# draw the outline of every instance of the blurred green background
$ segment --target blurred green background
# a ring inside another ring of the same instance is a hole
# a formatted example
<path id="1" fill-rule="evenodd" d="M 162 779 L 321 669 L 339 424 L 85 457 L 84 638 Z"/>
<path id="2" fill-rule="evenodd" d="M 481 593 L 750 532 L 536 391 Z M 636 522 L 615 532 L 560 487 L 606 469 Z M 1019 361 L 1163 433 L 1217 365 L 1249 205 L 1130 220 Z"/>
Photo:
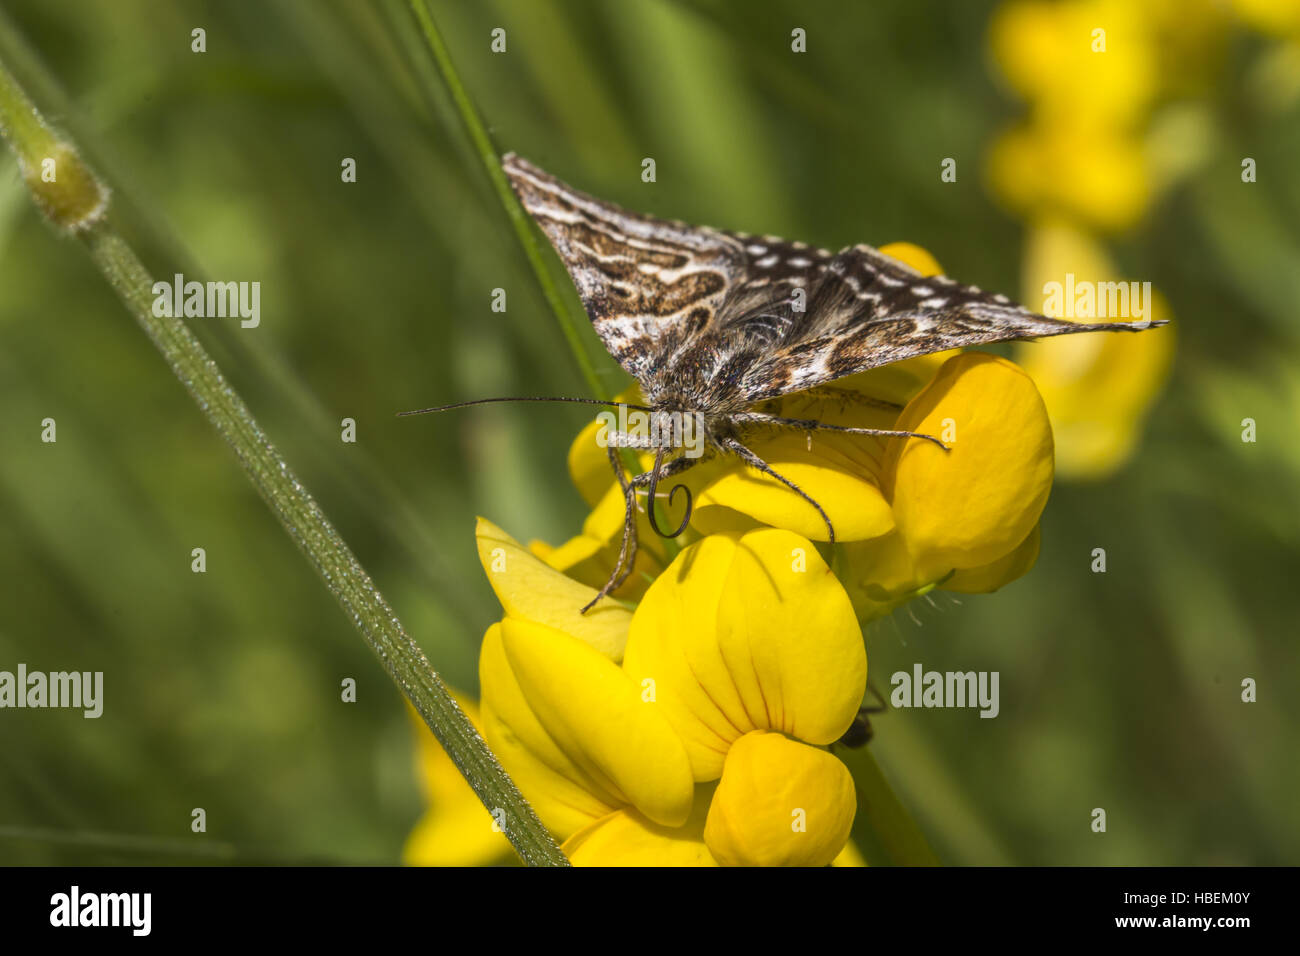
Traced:
<path id="1" fill-rule="evenodd" d="M 499 394 L 583 394 L 575 365 L 402 2 L 2 0 L 0 55 L 115 187 L 115 217 L 157 277 L 261 281 L 261 327 L 216 318 L 190 322 L 450 684 L 475 694 L 477 641 L 500 612 L 474 555 L 473 515 L 483 513 L 521 539 L 566 540 L 585 515 L 564 468 L 569 440 L 588 416 L 560 406 L 512 406 L 398 421 L 399 410 Z M 1003 711 L 991 722 L 970 711 L 903 711 L 876 718 L 876 755 L 945 863 L 1179 864 L 1300 862 L 1300 651 L 1300 326 L 1292 297 L 1300 262 L 1300 103 L 1254 110 L 1247 76 L 1267 40 L 1244 32 L 1231 38 L 1208 106 L 1218 133 L 1204 162 L 1111 249 L 1128 273 L 1155 281 L 1180 321 L 1177 361 L 1134 460 L 1106 481 L 1057 485 L 1046 511 L 1038 567 L 998 594 L 920 602 L 868 631 L 872 681 L 885 691 L 895 669 L 999 670 Z M 393 862 L 421 808 L 402 698 L 83 251 L 39 221 L 7 150 L 0 173 L 0 669 L 104 671 L 105 713 L 0 710 L 0 863 Z M 641 211 L 828 246 L 910 240 L 932 251 L 950 274 L 994 290 L 1018 290 L 1022 226 L 993 203 L 978 172 L 990 142 L 1022 108 L 991 70 L 986 34 L 995 3 L 927 0 L 872 3 L 568 2 L 431 3 L 464 80 L 500 150 L 514 149 L 582 189 Z M 1248 203 L 1214 183 L 1237 178 L 1241 155 L 1256 156 L 1262 171 Z M 958 157 L 959 183 L 940 183 L 939 158 Z M 809 53 L 790 53 L 791 27 L 808 30 Z M 1091 549 L 1107 548 L 1108 574 L 1089 573 Z M 1240 703 L 1241 678 L 1258 680 L 1259 702 Z M 1107 808 L 1108 833 L 1090 832 L 1091 808 Z M 1258 420 L 1259 442 L 1240 442 L 1241 418 Z M 357 420 L 357 444 L 339 441 L 341 418 Z M 507 53 L 489 52 L 492 28 L 507 29 Z M 342 678 L 357 678 L 358 702 L 340 702 Z M 192 808 L 207 810 L 207 834 L 190 833 Z M 574 309 L 577 297 L 548 249 L 547 258 Z M 640 182 L 643 156 L 657 159 L 657 183 Z M 342 158 L 357 159 L 358 182 L 340 182 Z M 57 444 L 39 441 L 43 418 L 57 419 Z M 193 547 L 207 549 L 207 573 L 190 572 Z M 190 52 L 193 28 L 206 29 L 207 53 Z M 489 309 L 496 287 L 507 289 L 508 312 Z M 610 395 L 626 380 L 605 360 Z"/>

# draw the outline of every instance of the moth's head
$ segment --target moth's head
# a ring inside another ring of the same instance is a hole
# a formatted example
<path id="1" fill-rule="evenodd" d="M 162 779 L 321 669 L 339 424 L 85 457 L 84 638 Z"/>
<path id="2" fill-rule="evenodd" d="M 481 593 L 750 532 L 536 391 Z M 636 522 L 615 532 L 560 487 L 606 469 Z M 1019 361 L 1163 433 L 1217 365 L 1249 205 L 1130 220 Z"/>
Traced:
<path id="1" fill-rule="evenodd" d="M 655 446 L 682 450 L 686 458 L 697 458 L 703 455 L 707 432 L 704 417 L 698 412 L 657 406 L 652 418 Z"/>

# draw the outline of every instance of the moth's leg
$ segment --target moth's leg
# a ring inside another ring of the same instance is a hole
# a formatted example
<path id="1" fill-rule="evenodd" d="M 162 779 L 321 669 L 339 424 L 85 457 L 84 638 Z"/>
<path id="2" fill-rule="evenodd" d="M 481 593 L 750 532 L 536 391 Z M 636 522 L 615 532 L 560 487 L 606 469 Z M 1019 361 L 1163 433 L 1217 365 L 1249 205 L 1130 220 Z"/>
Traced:
<path id="1" fill-rule="evenodd" d="M 894 412 L 896 414 L 903 409 L 904 403 L 888 400 L 867 395 L 862 392 L 831 386 L 820 386 L 802 391 L 799 395 L 828 402 L 834 402 L 844 407 L 853 406 Z M 773 399 L 763 404 L 774 404 Z"/>
<path id="2" fill-rule="evenodd" d="M 867 697 L 875 697 L 876 703 L 868 705 L 865 700 L 858 710 L 863 713 L 879 713 L 888 710 L 888 705 L 885 699 L 870 680 L 868 681 L 867 688 Z"/>
<path id="3" fill-rule="evenodd" d="M 630 484 L 624 470 L 623 464 L 618 454 L 617 449 L 622 446 L 615 445 L 612 440 L 615 436 L 611 436 L 611 441 L 607 446 L 607 455 L 612 468 L 621 488 L 625 495 L 627 494 Z"/>
<path id="4" fill-rule="evenodd" d="M 638 550 L 638 535 L 635 518 L 636 511 L 635 498 L 635 489 L 628 485 L 625 496 L 625 522 L 619 556 L 609 578 L 592 600 L 579 610 L 584 614 L 603 598 L 621 586 L 633 571 Z"/>
<path id="5" fill-rule="evenodd" d="M 771 466 L 750 449 L 734 438 L 723 439 L 722 446 L 733 452 L 744 461 L 764 474 L 782 483 L 812 505 L 818 512 L 827 526 L 830 544 L 835 544 L 835 536 L 833 526 L 828 516 L 821 505 L 789 479 L 776 472 Z"/>
<path id="6" fill-rule="evenodd" d="M 812 420 L 779 417 L 759 412 L 746 412 L 734 416 L 734 421 L 741 423 L 752 423 L 797 428 L 803 430 L 823 430 L 851 434 L 857 434 L 890 437 L 903 437 L 920 438 L 933 442 L 946 451 L 951 449 L 937 437 L 932 435 L 907 431 L 864 428 L 834 425 Z"/>
<path id="7" fill-rule="evenodd" d="M 867 715 L 864 711 L 860 710 L 847 731 L 835 742 L 850 749 L 857 749 L 869 743 L 874 738 L 874 730 Z"/>
<path id="8" fill-rule="evenodd" d="M 639 544 L 636 523 L 636 492 L 640 487 L 652 484 L 653 471 L 638 475 L 629 481 L 624 474 L 616 452 L 612 447 L 608 449 L 611 462 L 625 495 L 625 522 L 619 558 L 606 583 L 592 600 L 580 610 L 584 614 L 603 598 L 621 586 L 634 569 Z M 679 474 L 701 460 L 682 457 L 669 462 L 660 469 L 659 479 Z"/>
<path id="9" fill-rule="evenodd" d="M 622 465 L 614 448 L 608 448 L 611 463 L 616 471 L 625 499 L 625 519 L 622 539 L 618 560 L 610 578 L 603 589 L 587 607 L 591 606 L 602 597 L 621 586 L 631 573 L 635 565 L 639 542 L 635 516 L 636 512 L 635 487 L 625 476 Z"/>
<path id="10" fill-rule="evenodd" d="M 580 609 L 580 613 L 584 614 L 603 598 L 623 584 L 633 569 L 638 548 L 636 521 L 635 485 L 627 479 L 615 445 L 611 442 L 607 447 L 609 460 L 621 487 L 625 500 L 625 518 L 622 538 L 618 559 L 605 584 L 591 601 Z"/>
<path id="11" fill-rule="evenodd" d="M 887 702 L 869 681 L 867 688 L 867 697 L 874 696 L 879 703 L 870 704 L 864 699 L 858 710 L 857 714 L 849 728 L 836 742 L 851 749 L 856 749 L 870 742 L 874 735 L 874 731 L 870 721 L 870 715 L 888 710 Z"/>

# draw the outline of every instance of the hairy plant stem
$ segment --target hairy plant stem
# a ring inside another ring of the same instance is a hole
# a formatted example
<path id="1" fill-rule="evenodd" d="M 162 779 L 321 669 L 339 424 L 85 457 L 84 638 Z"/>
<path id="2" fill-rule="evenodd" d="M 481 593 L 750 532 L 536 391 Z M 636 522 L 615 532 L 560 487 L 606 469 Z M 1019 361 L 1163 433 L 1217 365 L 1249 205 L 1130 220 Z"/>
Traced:
<path id="1" fill-rule="evenodd" d="M 868 745 L 848 752 L 837 747 L 837 752 L 850 768 L 858 794 L 859 820 L 855 827 L 861 839 L 859 848 L 872 866 L 935 866 L 941 865 L 917 823 L 907 810 L 888 781 Z"/>
<path id="2" fill-rule="evenodd" d="M 78 155 L 75 145 L 52 132 L 5 65 L 0 61 L 0 132 L 13 148 L 34 199 L 54 225 L 77 238 L 220 435 L 231 445 L 252 483 L 314 567 L 395 682 L 417 710 L 487 808 L 504 811 L 504 832 L 524 862 L 534 865 L 568 865 L 565 856 L 452 697 L 360 563 L 181 318 L 154 315 L 153 278 L 107 218 L 108 192 Z"/>

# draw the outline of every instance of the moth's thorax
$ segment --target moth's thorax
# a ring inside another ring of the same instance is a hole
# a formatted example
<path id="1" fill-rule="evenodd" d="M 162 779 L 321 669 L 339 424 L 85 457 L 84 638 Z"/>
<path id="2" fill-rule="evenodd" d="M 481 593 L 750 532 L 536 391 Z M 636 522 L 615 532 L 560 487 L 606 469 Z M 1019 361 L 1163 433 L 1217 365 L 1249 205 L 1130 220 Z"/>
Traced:
<path id="1" fill-rule="evenodd" d="M 679 450 L 688 458 L 699 458 L 711 443 L 704 417 L 696 412 L 656 406 L 631 406 L 623 404 L 618 406 L 616 411 L 603 411 L 597 417 L 596 443 L 603 447 L 644 449 L 658 451 Z"/>
<path id="2" fill-rule="evenodd" d="M 646 377 L 642 387 L 648 403 L 659 409 L 698 413 L 706 416 L 737 413 L 745 410 L 750 403 L 741 387 L 740 377 L 749 362 L 741 362 L 725 348 L 707 348 L 698 346 L 677 355 L 661 369 Z"/>

